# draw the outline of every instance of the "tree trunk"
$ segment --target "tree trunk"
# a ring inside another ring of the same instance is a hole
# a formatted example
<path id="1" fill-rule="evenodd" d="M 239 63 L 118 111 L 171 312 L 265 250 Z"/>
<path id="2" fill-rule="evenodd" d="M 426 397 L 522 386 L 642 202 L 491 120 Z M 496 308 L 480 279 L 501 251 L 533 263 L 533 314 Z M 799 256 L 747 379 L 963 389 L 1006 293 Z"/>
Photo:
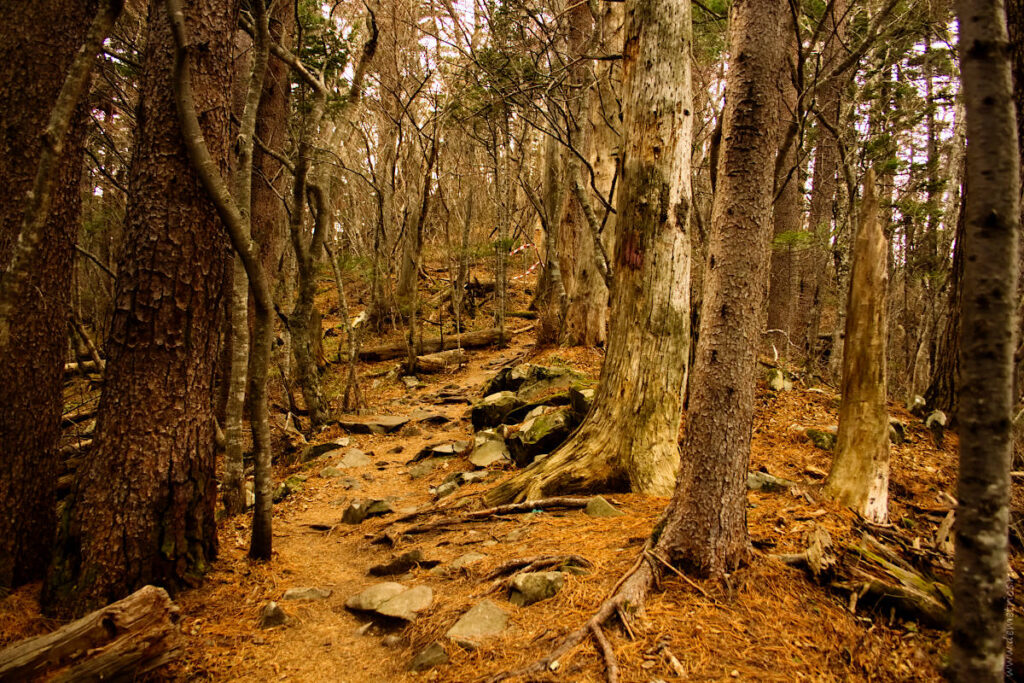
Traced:
<path id="1" fill-rule="evenodd" d="M 1016 326 L 1015 311 L 1019 257 L 1018 253 L 1020 165 L 1013 97 L 1011 63 L 1001 2 L 982 0 L 960 0 L 956 3 L 960 29 L 961 76 L 966 112 L 967 149 L 966 216 L 961 324 L 960 456 L 953 592 L 954 598 L 951 669 L 953 681 L 1003 681 L 1006 626 L 1012 413 L 1013 358 Z"/>
<path id="2" fill-rule="evenodd" d="M 924 395 L 926 406 L 931 410 L 943 410 L 952 421 L 957 419 L 960 364 L 960 346 L 963 272 L 964 234 L 966 218 L 966 191 L 961 198 L 956 227 L 952 266 L 949 277 L 949 288 L 945 326 L 939 338 L 935 365 L 931 381 Z"/>
<path id="3" fill-rule="evenodd" d="M 666 496 L 674 485 L 678 464 L 677 442 L 689 339 L 689 305 L 690 149 L 692 136 L 690 3 L 685 0 L 630 0 L 626 5 L 623 102 L 624 158 L 617 200 L 616 277 L 612 301 L 612 323 L 605 360 L 593 407 L 576 433 L 560 448 L 485 495 L 490 504 L 575 492 L 626 490 Z"/>
<path id="4" fill-rule="evenodd" d="M 180 654 L 182 644 L 178 609 L 163 589 L 150 585 L 142 588 L 124 599 L 95 611 L 53 632 L 20 641 L 0 652 L 0 681 L 26 680 L 81 681 L 116 680 L 133 680 L 170 662 Z"/>
<path id="5" fill-rule="evenodd" d="M 79 222 L 84 112 L 78 107 L 54 171 L 56 175 L 51 209 L 43 229 L 44 249 L 37 250 L 28 265 L 30 296 L 20 298 L 11 314 L 10 342 L 0 356 L 0 591 L 43 577 L 52 550 L 55 521 L 57 467 L 56 442 L 60 432 L 65 339 L 73 257 Z M 5 200 L 0 203 L 0 271 L 11 265 L 25 210 L 24 196 L 32 187 L 43 145 L 42 134 L 75 54 L 82 42 L 96 4 L 47 0 L 28 6 L 18 2 L 0 2 L 6 27 L 0 33 L 0 102 L 0 186 L 4 187 Z"/>
<path id="6" fill-rule="evenodd" d="M 879 222 L 873 172 L 869 170 L 865 180 L 860 225 L 855 240 L 847 310 L 838 433 L 834 459 L 825 486 L 825 492 L 856 511 L 871 522 L 882 523 L 887 519 L 887 498 L 889 475 L 889 425 L 886 405 L 887 269 L 887 243 Z"/>
<path id="7" fill-rule="evenodd" d="M 230 261 L 227 241 L 214 207 L 190 163 L 176 109 L 172 79 L 175 47 L 163 2 L 150 3 L 144 74 L 140 88 L 139 129 L 131 172 L 124 253 L 119 265 L 115 313 L 107 345 L 108 362 L 92 452 L 78 471 L 79 478 L 61 525 L 55 561 L 44 588 L 43 603 L 49 614 L 78 615 L 123 596 L 148 583 L 158 583 L 172 590 L 196 583 L 216 555 L 214 451 L 211 391 L 223 304 L 221 284 Z M 204 133 L 222 170 L 226 167 L 229 125 L 231 40 L 236 11 L 229 3 L 196 0 L 187 4 L 194 46 L 191 55 L 196 64 L 195 93 L 203 117 Z"/>
<path id="8" fill-rule="evenodd" d="M 730 65 L 727 73 L 721 156 L 709 240 L 709 255 L 695 364 L 692 372 L 680 479 L 665 518 L 665 524 L 656 547 L 676 564 L 700 574 L 722 575 L 746 559 L 749 547 L 745 516 L 747 467 L 749 460 L 754 403 L 756 353 L 760 341 L 771 247 L 771 212 L 775 151 L 778 147 L 779 127 L 775 75 L 781 67 L 788 7 L 783 0 L 741 0 L 733 4 L 730 29 Z"/>

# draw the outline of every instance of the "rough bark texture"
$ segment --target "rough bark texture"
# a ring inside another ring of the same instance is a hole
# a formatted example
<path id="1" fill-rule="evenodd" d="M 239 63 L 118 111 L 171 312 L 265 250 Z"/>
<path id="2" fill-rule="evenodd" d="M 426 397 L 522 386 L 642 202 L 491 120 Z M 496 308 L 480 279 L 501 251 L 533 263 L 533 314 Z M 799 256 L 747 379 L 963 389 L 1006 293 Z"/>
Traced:
<path id="1" fill-rule="evenodd" d="M 930 385 L 925 392 L 924 398 L 928 408 L 942 410 L 952 419 L 957 419 L 960 363 L 960 345 L 963 271 L 963 247 L 966 216 L 966 193 L 961 200 L 956 227 L 952 266 L 949 278 L 949 290 L 945 325 L 937 342 L 936 361 Z"/>
<path id="2" fill-rule="evenodd" d="M 74 247 L 77 237 L 80 208 L 79 190 L 85 129 L 80 112 L 75 118 L 56 169 L 57 176 L 44 236 L 45 249 L 36 250 L 27 284 L 32 293 L 15 308 L 11 321 L 11 342 L 0 360 L 0 591 L 42 577 L 50 557 L 55 526 L 56 440 L 59 435 L 65 337 Z M 5 28 L 0 33 L 0 121 L 0 182 L 6 197 L 0 204 L 0 273 L 11 263 L 25 207 L 23 197 L 32 186 L 42 146 L 41 135 L 74 56 L 85 35 L 96 4 L 46 0 L 30 7 L 6 0 L 0 3 Z"/>
<path id="3" fill-rule="evenodd" d="M 173 660 L 180 654 L 182 645 L 178 609 L 164 590 L 153 586 L 145 586 L 124 599 L 95 611 L 53 632 L 20 641 L 0 652 L 0 681 L 26 680 L 75 681 L 132 680 Z"/>
<path id="4" fill-rule="evenodd" d="M 887 269 L 887 243 L 879 222 L 873 172 L 869 171 L 866 177 L 862 201 L 860 225 L 855 239 L 847 310 L 838 431 L 834 460 L 825 486 L 825 492 L 852 508 L 871 522 L 882 523 L 887 519 L 887 498 L 889 474 L 889 425 L 886 405 Z"/>
<path id="5" fill-rule="evenodd" d="M 692 134 L 692 111 L 690 81 L 690 4 L 685 0 L 641 0 L 626 3 L 623 108 L 624 145 L 621 181 L 616 201 L 618 230 L 610 332 L 607 354 L 591 411 L 575 434 L 559 449 L 491 491 L 485 496 L 491 504 L 542 497 L 559 493 L 625 490 L 668 496 L 674 486 L 678 464 L 677 439 L 689 341 L 689 303 L 690 149 Z"/>
<path id="6" fill-rule="evenodd" d="M 61 522 L 56 557 L 43 592 L 44 605 L 49 613 L 76 616 L 152 582 L 173 589 L 196 582 L 217 553 L 211 386 L 224 305 L 221 285 L 230 256 L 222 225 L 187 156 L 173 94 L 172 75 L 174 44 L 163 3 L 156 0 L 149 7 L 148 34 L 138 116 L 140 124 L 130 177 L 125 250 L 119 267 L 115 311 L 107 346 L 108 360 L 92 453 L 81 465 L 73 496 Z M 199 0 L 187 3 L 196 98 L 205 136 L 223 171 L 226 166 L 229 123 L 231 33 L 236 10 L 228 3 Z"/>
<path id="7" fill-rule="evenodd" d="M 766 290 L 770 250 L 774 163 L 779 131 L 775 76 L 782 63 L 783 35 L 788 9 L 784 0 L 741 0 L 733 4 L 730 31 L 730 66 L 727 76 L 721 155 L 709 241 L 709 254 L 695 363 L 692 372 L 680 478 L 656 548 L 676 564 L 701 574 L 723 574 L 747 558 L 746 478 L 753 418 L 756 358 Z"/>
<path id="8" fill-rule="evenodd" d="M 1014 86 L 1013 91 L 1019 157 L 1021 161 L 1021 182 L 1024 186 L 1024 0 L 1004 0 L 1005 4 L 1008 37 L 1010 42 L 1011 68 Z M 1017 348 L 1014 359 L 1015 364 L 1013 394 L 1015 405 L 1020 403 L 1024 386 L 1024 348 Z M 1018 261 L 1018 281 L 1017 285 L 1018 301 L 1024 301 L 1024 250 L 1020 250 Z M 1024 338 L 1024 308 L 1018 304 L 1017 315 L 1017 344 Z M 1024 222 L 1024 204 L 1022 206 L 1022 222 Z"/>
<path id="9" fill-rule="evenodd" d="M 1008 564 L 1007 552 L 1010 482 L 1013 361 L 1020 216 L 1019 193 L 1019 159 L 1010 60 L 1001 1 L 959 0 L 960 53 L 967 136 L 967 181 L 961 349 L 959 504 L 955 537 L 954 604 L 951 669 L 953 681 L 1003 681 Z"/>

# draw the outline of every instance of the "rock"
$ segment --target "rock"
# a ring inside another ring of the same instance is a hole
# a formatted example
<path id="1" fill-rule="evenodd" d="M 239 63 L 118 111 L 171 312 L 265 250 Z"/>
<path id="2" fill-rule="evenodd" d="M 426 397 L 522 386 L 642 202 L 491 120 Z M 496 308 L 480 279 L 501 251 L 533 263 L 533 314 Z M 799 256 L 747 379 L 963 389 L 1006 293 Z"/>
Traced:
<path id="1" fill-rule="evenodd" d="M 255 506 L 255 495 L 252 482 L 246 482 L 245 487 L 245 491 L 246 507 L 249 508 Z"/>
<path id="2" fill-rule="evenodd" d="M 496 473 L 482 471 L 480 472 L 471 472 L 461 473 L 461 477 L 459 479 L 461 485 L 467 485 L 477 483 L 481 483 L 489 481 Z"/>
<path id="3" fill-rule="evenodd" d="M 406 375 L 401 378 L 402 383 L 406 386 L 407 389 L 416 389 L 427 385 L 414 375 Z"/>
<path id="4" fill-rule="evenodd" d="M 324 468 L 318 473 L 321 478 L 339 478 L 344 476 L 343 472 L 337 468 L 333 466 L 329 466 Z"/>
<path id="5" fill-rule="evenodd" d="M 805 433 L 808 438 L 817 448 L 827 451 L 831 451 L 835 446 L 837 436 L 830 431 L 808 428 Z"/>
<path id="6" fill-rule="evenodd" d="M 767 492 L 779 492 L 789 490 L 794 486 L 794 482 L 759 471 L 750 471 L 747 476 L 747 487 L 751 490 Z"/>
<path id="7" fill-rule="evenodd" d="M 399 634 L 389 634 L 382 639 L 381 643 L 384 647 L 393 648 L 401 647 L 405 641 Z"/>
<path id="8" fill-rule="evenodd" d="M 410 414 L 410 419 L 416 422 L 430 424 L 444 424 L 450 421 L 450 418 L 442 414 L 421 409 L 417 409 Z"/>
<path id="9" fill-rule="evenodd" d="M 303 452 L 300 461 L 305 463 L 320 457 L 323 455 L 348 446 L 351 440 L 347 437 L 343 437 L 332 441 L 320 444 L 314 444 L 307 447 Z"/>
<path id="10" fill-rule="evenodd" d="M 487 396 L 472 407 L 470 411 L 470 417 L 474 430 L 490 427 L 494 427 L 502 423 L 507 414 L 526 403 L 510 391 L 502 391 Z"/>
<path id="11" fill-rule="evenodd" d="M 475 467 L 482 468 L 486 468 L 498 464 L 502 464 L 511 462 L 511 457 L 508 449 L 503 439 L 499 438 L 496 440 L 486 440 L 480 445 L 476 446 L 470 455 L 469 460 Z"/>
<path id="12" fill-rule="evenodd" d="M 414 620 L 418 613 L 428 608 L 433 603 L 433 592 L 429 587 L 420 585 L 398 594 L 382 603 L 374 610 L 377 614 L 409 621 Z"/>
<path id="13" fill-rule="evenodd" d="M 394 512 L 391 499 L 376 499 L 371 501 L 368 507 L 368 516 L 382 516 Z"/>
<path id="14" fill-rule="evenodd" d="M 393 512 L 393 508 L 390 502 L 386 500 L 375 499 L 373 500 L 356 500 L 352 501 L 343 513 L 342 522 L 348 524 L 359 524 L 368 517 L 373 516 L 381 516 Z"/>
<path id="15" fill-rule="evenodd" d="M 291 494 L 302 490 L 306 477 L 303 475 L 292 475 L 279 484 L 273 495 L 273 502 L 278 503 Z"/>
<path id="16" fill-rule="evenodd" d="M 925 399 L 919 395 L 915 395 L 907 404 L 906 409 L 913 415 L 922 419 L 925 417 L 925 413 L 927 406 Z"/>
<path id="17" fill-rule="evenodd" d="M 345 606 L 350 609 L 360 611 L 373 611 L 386 602 L 407 590 L 406 586 L 395 582 L 381 582 L 373 585 L 346 600 Z"/>
<path id="18" fill-rule="evenodd" d="M 459 485 L 458 481 L 453 480 L 442 483 L 433 490 L 434 497 L 438 499 L 445 497 L 452 494 L 458 489 Z"/>
<path id="19" fill-rule="evenodd" d="M 469 649 L 475 649 L 483 639 L 500 634 L 506 628 L 508 616 L 503 610 L 490 600 L 484 600 L 462 615 L 454 625 L 446 632 L 446 636 L 458 644 Z"/>
<path id="20" fill-rule="evenodd" d="M 416 655 L 410 663 L 408 668 L 412 671 L 423 671 L 445 664 L 449 661 L 449 656 L 441 644 L 435 641 L 430 644 Z"/>
<path id="21" fill-rule="evenodd" d="M 354 634 L 358 636 L 363 636 L 368 634 L 372 629 L 374 625 L 373 622 L 368 622 L 358 627 L 354 630 Z"/>
<path id="22" fill-rule="evenodd" d="M 405 425 L 410 421 L 408 417 L 385 415 L 378 415 L 360 418 L 342 418 L 338 420 L 338 424 L 349 432 L 359 434 L 385 434 L 395 432 Z"/>
<path id="23" fill-rule="evenodd" d="M 376 565 L 369 569 L 369 574 L 373 576 L 389 576 L 403 574 L 418 566 L 423 559 L 422 550 L 415 549 L 404 553 L 394 558 L 388 562 Z"/>
<path id="24" fill-rule="evenodd" d="M 560 591 L 564 585 L 564 575 L 557 571 L 519 573 L 512 580 L 509 599 L 512 604 L 519 606 L 527 606 L 552 597 Z"/>
<path id="25" fill-rule="evenodd" d="M 569 393 L 570 405 L 577 420 L 582 420 L 589 411 L 594 399 L 595 389 L 589 388 L 581 388 L 571 387 Z"/>
<path id="26" fill-rule="evenodd" d="M 336 466 L 340 468 L 350 468 L 367 466 L 373 463 L 364 452 L 356 448 L 353 448 L 348 450 L 344 456 Z"/>
<path id="27" fill-rule="evenodd" d="M 331 589 L 312 587 L 302 587 L 300 588 L 291 588 L 287 590 L 282 597 L 282 600 L 320 600 L 325 599 L 333 593 Z"/>
<path id="28" fill-rule="evenodd" d="M 411 463 L 428 458 L 442 458 L 460 456 L 468 452 L 472 444 L 468 441 L 454 441 L 452 442 L 441 442 L 430 444 L 421 449 L 414 458 L 407 462 Z"/>
<path id="29" fill-rule="evenodd" d="M 925 425 L 931 432 L 937 446 L 941 448 L 943 444 L 944 430 L 947 424 L 947 416 L 942 410 L 934 410 L 925 420 Z"/>
<path id="30" fill-rule="evenodd" d="M 399 454 L 403 452 L 405 447 L 401 445 L 397 445 L 389 450 L 389 453 L 394 454 Z"/>
<path id="31" fill-rule="evenodd" d="M 261 609 L 260 628 L 264 629 L 282 625 L 286 623 L 288 618 L 284 611 L 276 602 L 270 601 Z"/>
<path id="32" fill-rule="evenodd" d="M 793 386 L 792 382 L 786 377 L 786 373 L 781 368 L 770 368 L 767 373 L 767 382 L 770 389 L 775 392 L 792 390 Z"/>
<path id="33" fill-rule="evenodd" d="M 402 436 L 410 437 L 414 437 L 419 436 L 423 433 L 421 429 L 415 425 L 409 424 L 402 428 L 400 432 Z"/>
<path id="34" fill-rule="evenodd" d="M 589 500 L 584 511 L 587 516 L 594 517 L 613 517 L 622 516 L 626 514 L 619 510 L 604 498 L 600 496 L 595 496 Z"/>
<path id="35" fill-rule="evenodd" d="M 507 443 L 514 464 L 520 467 L 524 467 L 532 462 L 539 455 L 551 452 L 567 439 L 573 429 L 573 422 L 570 410 L 562 408 L 523 423 L 518 431 L 509 436 Z"/>
<path id="36" fill-rule="evenodd" d="M 451 569 L 456 571 L 487 558 L 487 555 L 471 552 L 460 556 L 452 561 L 448 566 Z"/>
<path id="37" fill-rule="evenodd" d="M 411 479 L 415 480 L 423 477 L 431 473 L 436 467 L 438 460 L 431 458 L 420 462 L 409 468 L 408 473 Z"/>
<path id="38" fill-rule="evenodd" d="M 894 444 L 903 444 L 906 440 L 906 426 L 899 420 L 895 418 L 890 418 L 889 423 L 889 434 L 890 442 Z"/>

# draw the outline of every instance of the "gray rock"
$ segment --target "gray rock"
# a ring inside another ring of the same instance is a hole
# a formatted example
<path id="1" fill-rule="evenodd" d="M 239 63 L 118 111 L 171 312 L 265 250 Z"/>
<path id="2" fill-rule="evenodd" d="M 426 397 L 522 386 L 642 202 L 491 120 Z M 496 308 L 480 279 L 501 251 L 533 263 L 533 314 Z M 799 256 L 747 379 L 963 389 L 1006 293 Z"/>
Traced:
<path id="1" fill-rule="evenodd" d="M 414 620 L 418 613 L 430 607 L 433 601 L 433 593 L 430 587 L 421 585 L 398 594 L 379 605 L 374 611 L 380 615 L 410 621 Z"/>
<path id="2" fill-rule="evenodd" d="M 436 467 L 438 460 L 431 458 L 422 461 L 409 468 L 408 473 L 411 479 L 415 480 L 423 477 L 431 473 Z"/>
<path id="3" fill-rule="evenodd" d="M 448 566 L 451 570 L 460 570 L 472 564 L 487 558 L 487 555 L 471 552 L 460 556 L 452 561 Z"/>
<path id="4" fill-rule="evenodd" d="M 373 576 L 390 576 L 404 574 L 420 564 L 423 560 L 422 550 L 414 549 L 400 555 L 385 563 L 379 564 L 374 566 L 369 569 L 369 574 Z"/>
<path id="5" fill-rule="evenodd" d="M 265 629 L 285 624 L 288 618 L 286 613 L 276 602 L 270 601 L 261 609 L 260 627 Z"/>
<path id="6" fill-rule="evenodd" d="M 445 664 L 449 661 L 449 656 L 441 644 L 435 641 L 418 653 L 409 664 L 410 671 L 424 671 Z"/>
<path id="7" fill-rule="evenodd" d="M 750 471 L 747 476 L 747 487 L 751 490 L 767 492 L 779 492 L 791 489 L 796 483 L 767 473 L 758 471 Z"/>
<path id="8" fill-rule="evenodd" d="M 273 495 L 273 501 L 276 503 L 281 501 L 288 496 L 302 490 L 306 477 L 305 475 L 292 475 L 279 484 Z"/>
<path id="9" fill-rule="evenodd" d="M 582 420 L 589 411 L 594 399 L 595 389 L 589 388 L 583 388 L 571 387 L 569 393 L 570 405 L 578 421 Z"/>
<path id="10" fill-rule="evenodd" d="M 407 389 L 415 389 L 425 386 L 427 385 L 415 376 L 411 375 L 406 375 L 401 378 L 402 383 L 406 386 Z"/>
<path id="11" fill-rule="evenodd" d="M 363 451 L 356 448 L 350 448 L 339 462 L 337 467 L 342 468 L 350 468 L 367 466 L 373 463 L 370 459 Z"/>
<path id="12" fill-rule="evenodd" d="M 408 417 L 385 415 L 378 415 L 359 418 L 343 418 L 338 420 L 338 424 L 350 433 L 365 434 L 385 434 L 395 432 L 405 425 L 410 421 Z"/>
<path id="13" fill-rule="evenodd" d="M 458 489 L 459 485 L 458 481 L 447 481 L 436 487 L 433 491 L 435 498 L 439 499 L 452 494 Z"/>
<path id="14" fill-rule="evenodd" d="M 410 463 L 429 458 L 443 458 L 459 456 L 468 452 L 472 444 L 468 441 L 454 441 L 430 444 L 421 449 L 413 459 L 409 461 Z"/>
<path id="15" fill-rule="evenodd" d="M 947 416 L 942 410 L 934 410 L 925 420 L 925 425 L 931 432 L 937 446 L 941 448 L 943 446 L 944 434 L 944 429 L 947 425 Z"/>
<path id="16" fill-rule="evenodd" d="M 344 472 L 336 467 L 332 466 L 322 468 L 318 475 L 322 478 L 339 478 L 344 476 Z"/>
<path id="17" fill-rule="evenodd" d="M 381 643 L 384 647 L 393 648 L 401 647 L 404 643 L 404 639 L 399 634 L 389 634 L 382 639 Z"/>
<path id="18" fill-rule="evenodd" d="M 298 588 L 291 588 L 286 591 L 282 597 L 282 600 L 320 600 L 325 599 L 332 594 L 332 589 L 313 587 L 302 587 Z"/>
<path id="19" fill-rule="evenodd" d="M 343 437 L 326 443 L 309 445 L 303 452 L 301 458 L 301 462 L 305 463 L 331 452 L 348 446 L 350 442 L 349 437 Z"/>
<path id="20" fill-rule="evenodd" d="M 483 600 L 461 616 L 455 624 L 446 632 L 446 636 L 461 646 L 474 650 L 482 640 L 500 634 L 507 627 L 508 615 L 491 600 Z"/>
<path id="21" fill-rule="evenodd" d="M 502 464 L 511 462 L 511 457 L 504 440 L 486 440 L 483 444 L 475 447 L 469 457 L 469 461 L 476 467 L 481 468 L 486 468 L 498 464 Z"/>
<path id="22" fill-rule="evenodd" d="M 781 368 L 770 368 L 767 373 L 767 382 L 770 389 L 777 392 L 782 391 L 790 391 L 793 387 L 792 382 L 786 377 L 786 373 Z"/>
<path id="23" fill-rule="evenodd" d="M 510 391 L 502 391 L 487 396 L 472 407 L 470 411 L 470 417 L 474 430 L 500 425 L 507 414 L 526 403 Z"/>
<path id="24" fill-rule="evenodd" d="M 442 414 L 425 410 L 420 409 L 413 411 L 410 415 L 410 419 L 419 423 L 434 424 L 444 424 L 450 421 L 450 418 Z"/>
<path id="25" fill-rule="evenodd" d="M 406 591 L 408 587 L 396 582 L 381 582 L 373 585 L 346 600 L 345 606 L 350 609 L 360 611 L 374 611 L 380 606 L 389 600 Z"/>
<path id="26" fill-rule="evenodd" d="M 594 517 L 613 517 L 622 516 L 626 514 L 619 510 L 601 496 L 595 496 L 589 500 L 584 511 L 587 516 Z"/>
<path id="27" fill-rule="evenodd" d="M 386 500 L 375 499 L 373 500 L 355 500 L 350 503 L 343 513 L 342 522 L 346 524 L 359 524 L 368 517 L 373 516 L 380 516 L 393 512 L 393 508 L 390 502 Z"/>
<path id="28" fill-rule="evenodd" d="M 835 446 L 837 436 L 832 431 L 808 428 L 805 433 L 809 440 L 818 448 L 822 450 L 829 451 L 833 450 Z"/>
<path id="29" fill-rule="evenodd" d="M 394 510 L 391 499 L 375 499 L 370 502 L 368 509 L 368 516 L 381 516 L 392 513 Z"/>
<path id="30" fill-rule="evenodd" d="M 571 433 L 574 425 L 570 409 L 562 408 L 545 414 L 523 423 L 518 431 L 509 436 L 507 443 L 514 464 L 521 467 L 528 465 L 540 455 L 551 452 L 565 441 Z"/>
<path id="31" fill-rule="evenodd" d="M 903 444 L 906 440 L 906 425 L 901 421 L 895 418 L 890 418 L 889 423 L 889 434 L 890 442 L 894 444 Z"/>
<path id="32" fill-rule="evenodd" d="M 557 571 L 548 571 L 546 572 L 534 572 L 518 574 L 512 580 L 509 599 L 512 604 L 519 606 L 527 606 L 552 597 L 560 591 L 564 585 L 564 575 Z"/>

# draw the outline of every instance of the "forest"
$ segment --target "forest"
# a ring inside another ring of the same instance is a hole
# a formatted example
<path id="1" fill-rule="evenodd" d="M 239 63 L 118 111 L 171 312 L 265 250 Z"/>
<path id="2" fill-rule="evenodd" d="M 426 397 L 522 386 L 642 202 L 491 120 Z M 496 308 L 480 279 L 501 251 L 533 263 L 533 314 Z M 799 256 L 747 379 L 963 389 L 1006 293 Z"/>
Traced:
<path id="1" fill-rule="evenodd" d="M 0 6 L 0 422 L 0 681 L 215 681 L 958 681 L 1024 680 L 1024 607 L 1013 588 L 1024 569 L 1024 253 L 1019 248 L 1024 147 L 1024 0 L 38 0 Z"/>

